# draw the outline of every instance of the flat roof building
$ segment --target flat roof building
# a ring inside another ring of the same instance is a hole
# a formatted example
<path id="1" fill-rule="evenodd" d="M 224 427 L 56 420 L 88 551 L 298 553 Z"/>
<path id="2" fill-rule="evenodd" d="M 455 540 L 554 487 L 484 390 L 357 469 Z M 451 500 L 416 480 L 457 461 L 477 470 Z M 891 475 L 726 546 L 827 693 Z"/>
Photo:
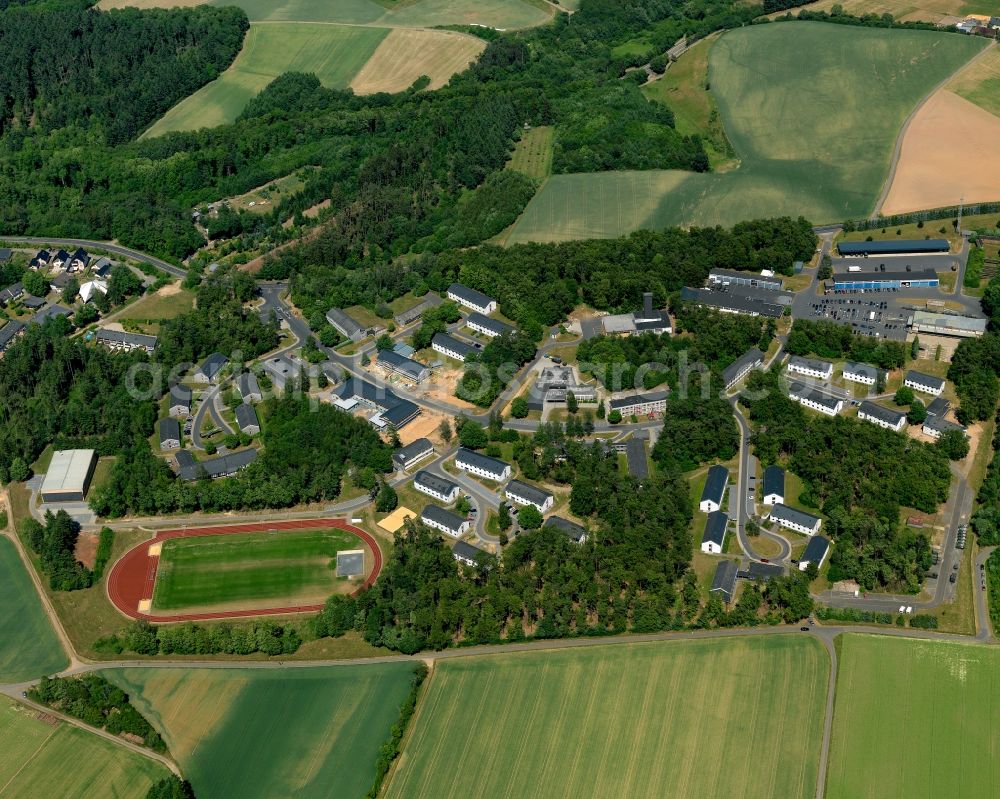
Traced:
<path id="1" fill-rule="evenodd" d="M 625 449 L 626 461 L 629 472 L 632 476 L 642 480 L 648 477 L 649 469 L 645 441 L 634 436 L 625 443 Z"/>
<path id="2" fill-rule="evenodd" d="M 928 333 L 938 335 L 957 337 L 980 337 L 985 334 L 988 320 L 984 318 L 975 318 L 954 314 L 938 313 L 918 310 L 912 314 L 911 329 L 916 333 Z"/>
<path id="3" fill-rule="evenodd" d="M 770 301 L 735 293 L 730 290 L 715 290 L 707 288 L 700 288 L 684 287 L 681 294 L 682 299 L 724 312 L 779 319 L 783 314 L 786 306 L 774 301 Z"/>
<path id="4" fill-rule="evenodd" d="M 852 242 L 841 241 L 837 244 L 839 255 L 846 256 L 890 255 L 920 254 L 945 253 L 949 252 L 950 246 L 948 241 L 944 239 L 934 239 L 916 240 L 898 239 L 895 240 Z"/>
<path id="5" fill-rule="evenodd" d="M 771 291 L 780 291 L 783 287 L 783 281 L 779 277 L 762 275 L 755 272 L 724 269 L 711 269 L 708 278 L 709 282 L 716 285 L 744 285 Z"/>
<path id="6" fill-rule="evenodd" d="M 863 291 L 881 289 L 932 288 L 939 286 L 939 278 L 934 270 L 880 271 L 867 272 L 850 272 L 835 274 L 832 279 L 834 291 Z"/>
<path id="7" fill-rule="evenodd" d="M 41 494 L 42 500 L 49 503 L 58 502 L 81 502 L 85 499 L 97 460 L 95 450 L 91 449 L 55 450 L 42 482 Z"/>

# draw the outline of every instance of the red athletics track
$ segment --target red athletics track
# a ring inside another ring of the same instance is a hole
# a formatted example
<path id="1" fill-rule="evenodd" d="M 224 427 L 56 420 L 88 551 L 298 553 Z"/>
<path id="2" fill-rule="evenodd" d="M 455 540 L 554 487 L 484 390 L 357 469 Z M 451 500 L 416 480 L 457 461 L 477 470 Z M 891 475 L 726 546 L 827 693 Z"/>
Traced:
<path id="1" fill-rule="evenodd" d="M 159 557 L 147 554 L 151 545 L 173 538 L 303 529 L 341 529 L 356 535 L 371 548 L 374 560 L 374 567 L 361 588 L 372 585 L 382 569 L 382 554 L 376 540 L 368 533 L 339 519 L 306 519 L 283 521 L 162 530 L 154 538 L 142 542 L 125 553 L 113 566 L 108 576 L 107 593 L 112 604 L 127 617 L 155 622 L 176 622 L 315 612 L 323 608 L 323 604 L 257 609 L 237 610 L 171 615 L 152 615 L 138 611 L 140 601 L 152 598 Z"/>

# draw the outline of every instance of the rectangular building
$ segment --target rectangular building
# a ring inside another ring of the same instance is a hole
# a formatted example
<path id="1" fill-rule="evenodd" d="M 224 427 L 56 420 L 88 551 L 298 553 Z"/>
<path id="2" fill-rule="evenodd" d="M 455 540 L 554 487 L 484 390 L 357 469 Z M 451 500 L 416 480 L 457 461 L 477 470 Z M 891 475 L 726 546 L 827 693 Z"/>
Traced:
<path id="1" fill-rule="evenodd" d="M 919 372 L 911 370 L 906 373 L 904 380 L 904 385 L 917 391 L 934 396 L 939 396 L 943 391 L 946 384 L 945 380 Z"/>
<path id="2" fill-rule="evenodd" d="M 938 313 L 918 310 L 913 313 L 910 328 L 916 333 L 930 333 L 930 334 L 965 338 L 970 337 L 980 337 L 985 334 L 988 320 L 984 318 L 975 318 L 954 314 Z"/>
<path id="3" fill-rule="evenodd" d="M 160 419 L 158 424 L 159 442 L 159 448 L 164 451 L 168 450 L 179 449 L 181 445 L 181 432 L 179 423 L 176 419 L 170 418 Z"/>
<path id="4" fill-rule="evenodd" d="M 434 448 L 432 443 L 426 438 L 420 438 L 407 445 L 395 451 L 393 455 L 393 463 L 397 469 L 408 469 L 420 461 L 434 453 Z"/>
<path id="5" fill-rule="evenodd" d="M 781 527 L 811 536 L 819 532 L 822 522 L 819 517 L 782 504 L 776 504 L 772 508 L 768 518 L 772 521 L 778 523 Z"/>
<path id="6" fill-rule="evenodd" d="M 475 331 L 492 338 L 511 333 L 515 331 L 514 327 L 501 321 L 486 316 L 477 312 L 473 312 L 467 318 L 466 323 L 469 328 Z"/>
<path id="7" fill-rule="evenodd" d="M 430 374 L 430 370 L 427 366 L 409 358 L 401 355 L 392 350 L 379 350 L 376 362 L 379 366 L 389 372 L 397 374 L 411 381 L 419 383 L 426 379 Z"/>
<path id="8" fill-rule="evenodd" d="M 721 511 L 715 511 L 708 514 L 701 543 L 701 552 L 708 554 L 722 554 L 728 522 L 728 515 Z"/>
<path id="9" fill-rule="evenodd" d="M 941 437 L 944 433 L 957 430 L 967 435 L 966 428 L 960 424 L 947 420 L 944 416 L 928 415 L 925 420 L 921 429 L 924 434 L 936 439 Z"/>
<path id="10" fill-rule="evenodd" d="M 701 495 L 699 507 L 702 512 L 710 513 L 720 510 L 728 482 L 729 472 L 724 466 L 717 464 L 709 468 L 705 484 Z"/>
<path id="11" fill-rule="evenodd" d="M 458 484 L 425 470 L 420 470 L 415 476 L 413 482 L 414 488 L 447 504 L 451 504 L 458 500 L 460 489 Z"/>
<path id="12" fill-rule="evenodd" d="M 698 288 L 684 287 L 682 291 L 681 298 L 686 301 L 694 302 L 700 305 L 712 308 L 722 312 L 741 314 L 752 316 L 762 316 L 776 319 L 782 316 L 786 306 L 778 303 L 744 295 L 728 290 L 715 290 L 707 288 Z"/>
<path id="13" fill-rule="evenodd" d="M 178 384 L 171 387 L 169 391 L 169 414 L 172 416 L 186 416 L 190 415 L 192 406 L 192 391 L 185 386 Z"/>
<path id="14" fill-rule="evenodd" d="M 245 403 L 260 402 L 263 397 L 256 375 L 251 372 L 243 372 L 238 377 L 236 383 L 236 388 L 242 399 Z"/>
<path id="15" fill-rule="evenodd" d="M 415 403 L 401 398 L 385 387 L 374 385 L 356 377 L 351 377 L 334 394 L 342 400 L 351 400 L 377 410 L 379 421 L 392 425 L 398 430 L 411 421 L 420 413 L 420 408 Z"/>
<path id="16" fill-rule="evenodd" d="M 789 390 L 789 398 L 804 406 L 829 416 L 835 416 L 842 410 L 845 400 L 827 395 L 821 392 L 799 383 L 791 383 Z"/>
<path id="17" fill-rule="evenodd" d="M 791 356 L 788 363 L 788 371 L 792 373 L 796 373 L 824 380 L 829 380 L 832 376 L 833 370 L 833 366 L 832 362 L 817 359 L 813 359 L 796 356 Z"/>
<path id="18" fill-rule="evenodd" d="M 260 431 L 260 423 L 255 408 L 251 405 L 244 403 L 237 406 L 235 412 L 236 422 L 240 431 L 248 435 L 257 435 Z"/>
<path id="19" fill-rule="evenodd" d="M 845 272 L 833 275 L 833 287 L 835 291 L 865 291 L 879 289 L 933 288 L 939 286 L 939 278 L 933 270 L 914 270 L 910 271 Z"/>
<path id="20" fill-rule="evenodd" d="M 397 327 L 403 327 L 412 322 L 420 318 L 424 312 L 441 304 L 442 300 L 440 296 L 433 292 L 429 292 L 423 300 L 413 307 L 396 315 L 394 321 Z"/>
<path id="21" fill-rule="evenodd" d="M 62 450 L 54 452 L 50 463 L 42 482 L 41 491 L 42 500 L 49 503 L 62 502 L 84 502 L 97 461 L 94 449 L 77 449 L 75 450 Z"/>
<path id="22" fill-rule="evenodd" d="M 944 239 L 935 239 L 915 240 L 897 239 L 895 240 L 852 242 L 842 241 L 837 244 L 839 254 L 848 257 L 876 255 L 896 255 L 919 254 L 948 253 L 950 248 L 949 242 Z"/>
<path id="23" fill-rule="evenodd" d="M 806 571 L 810 564 L 815 563 L 817 569 L 821 568 L 829 553 L 830 547 L 830 540 L 820 535 L 815 535 L 809 541 L 799 561 L 798 567 L 800 571 Z"/>
<path id="24" fill-rule="evenodd" d="M 550 528 L 558 530 L 566 535 L 575 543 L 581 544 L 585 542 L 587 538 L 587 533 L 586 528 L 567 519 L 557 516 L 551 516 L 544 523 L 543 528 Z"/>
<path id="25" fill-rule="evenodd" d="M 743 355 L 732 364 L 724 369 L 722 375 L 725 386 L 727 391 L 732 389 L 735 385 L 745 378 L 753 369 L 762 368 L 764 355 L 762 351 L 757 348 L 752 348 Z"/>
<path id="26" fill-rule="evenodd" d="M 863 401 L 859 407 L 858 412 L 858 418 L 884 428 L 899 432 L 906 426 L 907 420 L 904 412 L 891 409 L 869 401 Z"/>
<path id="27" fill-rule="evenodd" d="M 447 290 L 447 297 L 461 305 L 485 315 L 495 312 L 498 306 L 496 300 L 481 292 L 458 283 L 452 283 Z"/>
<path id="28" fill-rule="evenodd" d="M 520 505 L 535 507 L 539 512 L 544 514 L 550 510 L 554 503 L 554 495 L 529 484 L 516 480 L 511 480 L 505 490 L 505 497 Z"/>
<path id="29" fill-rule="evenodd" d="M 256 461 L 259 450 L 251 448 L 203 461 L 197 461 L 190 451 L 184 450 L 177 452 L 175 457 L 178 467 L 178 478 L 190 482 L 205 478 L 210 479 L 216 479 L 233 476 Z"/>
<path id="30" fill-rule="evenodd" d="M 359 341 L 365 337 L 365 331 L 362 326 L 342 310 L 335 308 L 331 308 L 325 315 L 327 321 L 342 335 L 349 340 L 355 342 Z"/>
<path id="31" fill-rule="evenodd" d="M 669 393 L 667 389 L 643 394 L 616 397 L 611 399 L 608 407 L 609 411 L 618 410 L 624 418 L 633 415 L 640 416 L 665 413 L 666 404 Z"/>
<path id="32" fill-rule="evenodd" d="M 465 565 L 472 567 L 477 565 L 481 557 L 488 554 L 483 550 L 468 543 L 461 541 L 457 541 L 453 548 L 453 556 L 455 560 Z"/>
<path id="33" fill-rule="evenodd" d="M 460 448 L 456 454 L 455 463 L 458 468 L 471 474 L 498 482 L 509 479 L 511 474 L 511 466 L 503 461 L 487 456 L 465 448 Z"/>
<path id="34" fill-rule="evenodd" d="M 423 510 L 421 516 L 421 522 L 430 527 L 445 533 L 451 537 L 458 538 L 468 532 L 471 524 L 466 518 L 444 508 L 434 505 L 427 505 Z"/>
<path id="35" fill-rule="evenodd" d="M 753 287 L 771 291 L 779 291 L 783 289 L 783 280 L 775 276 L 767 276 L 747 271 L 748 272 L 726 269 L 712 269 L 709 273 L 708 280 L 710 284 L 719 286 L 740 285 Z"/>
<path id="36" fill-rule="evenodd" d="M 222 369 L 228 364 L 228 358 L 217 352 L 209 355 L 196 370 L 192 373 L 192 379 L 200 383 L 212 383 L 216 382 Z"/>
<path id="37" fill-rule="evenodd" d="M 717 566 L 710 589 L 710 594 L 715 593 L 719 595 L 724 604 L 730 604 L 733 598 L 738 571 L 738 567 L 736 562 L 732 560 L 723 560 Z"/>
<path id="38" fill-rule="evenodd" d="M 880 378 L 884 379 L 885 373 L 874 366 L 867 364 L 855 362 L 845 362 L 842 371 L 844 380 L 874 387 Z"/>
<path id="39" fill-rule="evenodd" d="M 156 346 L 158 340 L 156 336 L 131 333 L 101 328 L 97 332 L 95 338 L 97 343 L 113 351 L 131 351 L 137 349 L 141 349 L 151 354 Z"/>
<path id="40" fill-rule="evenodd" d="M 775 465 L 770 465 L 764 469 L 761 497 L 762 502 L 766 505 L 783 504 L 785 496 L 785 471 L 782 467 Z"/>
<path id="41" fill-rule="evenodd" d="M 6 352 L 14 342 L 18 338 L 24 333 L 26 326 L 22 323 L 14 320 L 10 320 L 2 327 L 0 327 L 0 353 Z"/>
<path id="42" fill-rule="evenodd" d="M 433 350 L 450 358 L 463 362 L 470 356 L 478 353 L 480 349 L 472 345 L 458 339 L 446 333 L 440 332 L 435 334 L 432 339 L 431 346 Z"/>

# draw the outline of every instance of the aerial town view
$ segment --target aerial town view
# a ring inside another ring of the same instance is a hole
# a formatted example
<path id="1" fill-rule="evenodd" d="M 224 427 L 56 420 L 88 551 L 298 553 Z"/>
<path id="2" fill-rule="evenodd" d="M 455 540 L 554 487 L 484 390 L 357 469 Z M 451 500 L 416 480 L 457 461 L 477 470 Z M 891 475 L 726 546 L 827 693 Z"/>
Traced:
<path id="1" fill-rule="evenodd" d="M 0 799 L 911 799 L 915 797 L 1000 798 L 1000 0 L 0 0 Z"/>

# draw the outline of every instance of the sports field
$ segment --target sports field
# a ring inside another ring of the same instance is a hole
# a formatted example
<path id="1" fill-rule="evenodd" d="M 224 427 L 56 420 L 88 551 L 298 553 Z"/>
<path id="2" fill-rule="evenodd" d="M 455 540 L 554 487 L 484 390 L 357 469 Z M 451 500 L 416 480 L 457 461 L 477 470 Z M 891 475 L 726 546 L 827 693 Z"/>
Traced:
<path id="1" fill-rule="evenodd" d="M 24 565 L 10 540 L 0 535 L 0 683 L 11 683 L 53 674 L 67 667 L 69 662 L 45 613 L 39 598 Z"/>
<path id="2" fill-rule="evenodd" d="M 336 577 L 334 560 L 338 551 L 362 548 L 362 541 L 344 530 L 325 530 L 282 531 L 277 533 L 252 533 L 170 539 L 164 542 L 158 566 L 153 602 L 153 611 L 200 610 L 233 607 L 276 607 L 320 602 L 340 588 L 350 590 L 346 579 Z"/>
<path id="3" fill-rule="evenodd" d="M 869 214 L 885 181 L 896 137 L 905 117 L 924 96 L 982 49 L 986 40 L 930 31 L 888 30 L 806 22 L 790 22 L 755 26 L 729 31 L 713 44 L 709 57 L 709 80 L 724 126 L 741 166 L 724 174 L 655 172 L 640 181 L 629 173 L 606 173 L 550 179 L 529 204 L 512 231 L 509 241 L 564 240 L 585 234 L 615 236 L 640 228 L 675 224 L 728 225 L 744 219 L 787 214 L 825 223 Z"/>
<path id="4" fill-rule="evenodd" d="M 394 93 L 406 90 L 420 77 L 425 75 L 431 79 L 427 89 L 437 89 L 446 84 L 455 73 L 465 70 L 486 47 L 486 42 L 479 38 L 452 32 L 394 28 L 378 46 L 371 57 L 349 83 L 357 95 L 384 92 Z"/>
<path id="5" fill-rule="evenodd" d="M 273 799 L 278 796 L 305 799 L 364 796 L 373 782 L 378 751 L 398 717 L 400 704 L 408 693 L 412 672 L 410 663 L 339 667 L 275 669 L 117 669 L 101 673 L 128 692 L 132 701 L 161 733 L 199 799 Z"/>
<path id="6" fill-rule="evenodd" d="M 412 732 L 385 793 L 386 797 L 478 797 L 717 797 L 814 797 L 830 662 L 821 644 L 812 638 L 784 635 L 626 645 L 462 658 L 438 662 L 414 718 Z"/>
<path id="7" fill-rule="evenodd" d="M 246 36 L 244 46 L 231 66 L 217 79 L 175 105 L 143 135 L 149 137 L 171 132 L 212 127 L 234 121 L 249 101 L 279 75 L 289 71 L 314 73 L 325 87 L 345 88 L 376 50 L 389 31 L 382 28 L 282 23 L 274 24 L 252 25 Z"/>
<path id="8" fill-rule="evenodd" d="M 147 758 L 117 746 L 97 736 L 54 719 L 49 723 L 38 719 L 35 712 L 3 696 L 0 700 L 0 795 L 6 799 L 39 799 L 43 797 L 82 797 L 126 799 L 143 799 L 152 784 L 170 774 L 165 767 Z"/>
<path id="9" fill-rule="evenodd" d="M 995 723 L 1000 701 L 1000 650 L 983 646 L 882 636 L 844 635 L 841 640 L 833 734 L 826 793 L 827 799 L 888 799 L 933 796 L 990 798 L 1000 796 L 1000 727 Z"/>

